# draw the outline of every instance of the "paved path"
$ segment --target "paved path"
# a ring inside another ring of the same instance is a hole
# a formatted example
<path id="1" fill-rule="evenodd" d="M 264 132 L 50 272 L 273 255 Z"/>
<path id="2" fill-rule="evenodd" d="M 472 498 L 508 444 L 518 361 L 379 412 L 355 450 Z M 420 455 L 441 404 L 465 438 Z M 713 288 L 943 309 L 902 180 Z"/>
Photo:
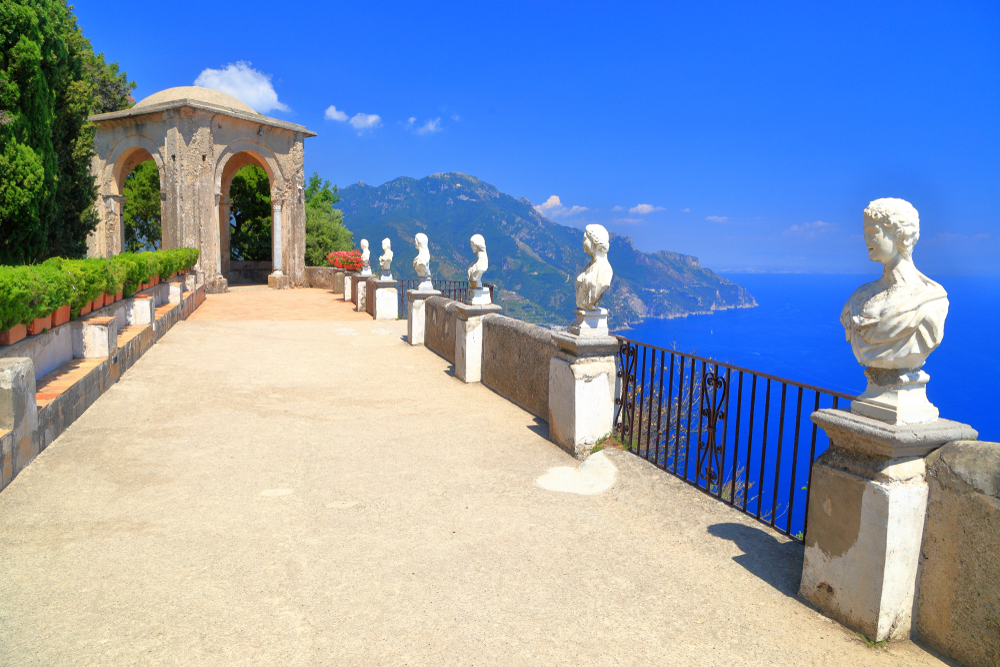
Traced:
<path id="1" fill-rule="evenodd" d="M 630 455 L 611 451 L 620 474 L 612 490 L 592 497 L 544 491 L 534 481 L 552 467 L 576 463 L 545 439 L 545 425 L 482 386 L 461 384 L 437 355 L 402 343 L 406 323 L 360 320 L 322 291 L 211 296 L 195 317 L 180 323 L 0 494 L 0 665 L 340 665 L 943 665 L 911 642 L 875 651 L 794 598 L 802 550 Z M 233 312 L 286 298 L 305 313 L 307 300 L 337 321 L 236 320 Z"/>

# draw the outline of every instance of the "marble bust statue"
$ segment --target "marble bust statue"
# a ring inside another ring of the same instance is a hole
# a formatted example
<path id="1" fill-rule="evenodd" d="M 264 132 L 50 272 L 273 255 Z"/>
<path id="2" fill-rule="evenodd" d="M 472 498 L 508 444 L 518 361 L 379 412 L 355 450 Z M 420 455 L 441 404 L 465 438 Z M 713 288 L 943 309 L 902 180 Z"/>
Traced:
<path id="1" fill-rule="evenodd" d="M 580 336 L 608 336 L 607 310 L 599 306 L 610 285 L 613 275 L 613 270 L 607 258 L 610 244 L 609 232 L 600 224 L 591 224 L 584 229 L 583 248 L 590 258 L 588 265 L 577 277 L 575 283 L 577 314 L 577 319 L 569 328 L 570 333 Z"/>
<path id="2" fill-rule="evenodd" d="M 919 215 L 911 204 L 901 199 L 888 198 L 872 201 L 864 211 L 864 236 L 870 260 L 883 264 L 882 278 L 857 288 L 842 309 L 841 321 L 857 361 L 864 367 L 868 382 L 867 390 L 852 403 L 852 412 L 896 424 L 923 423 L 937 419 L 938 411 L 926 398 L 925 388 L 930 376 L 920 370 L 927 358 L 941 343 L 949 304 L 944 288 L 917 270 L 912 259 L 912 251 L 919 237 Z"/>
<path id="3" fill-rule="evenodd" d="M 489 288 L 483 287 L 482 278 L 489 266 L 484 236 L 475 233 L 470 239 L 470 245 L 477 258 L 469 268 L 468 275 L 470 293 L 468 303 L 476 305 L 490 305 L 492 300 Z"/>
<path id="4" fill-rule="evenodd" d="M 391 269 L 391 265 L 393 257 L 393 253 L 391 249 L 391 242 L 389 238 L 385 238 L 382 242 L 382 246 L 383 254 L 380 256 L 379 261 L 381 269 L 381 279 L 386 280 L 392 280 Z"/>
<path id="5" fill-rule="evenodd" d="M 362 267 L 360 275 L 365 276 L 371 276 L 369 243 L 367 239 L 362 239 L 360 242 L 362 265 Z"/>
<path id="6" fill-rule="evenodd" d="M 602 225 L 592 224 L 586 227 L 584 235 L 583 246 L 584 250 L 590 257 L 590 262 L 584 270 L 576 279 L 576 302 L 578 310 L 593 311 L 599 308 L 599 304 L 610 285 L 613 275 L 613 270 L 607 258 L 607 254 L 609 250 L 609 235 L 607 231 Z"/>
<path id="7" fill-rule="evenodd" d="M 417 233 L 415 236 L 415 245 L 417 249 L 417 255 L 413 262 L 413 268 L 420 280 L 417 290 L 432 290 L 433 287 L 429 265 L 430 259 L 427 236 L 423 233 Z"/>

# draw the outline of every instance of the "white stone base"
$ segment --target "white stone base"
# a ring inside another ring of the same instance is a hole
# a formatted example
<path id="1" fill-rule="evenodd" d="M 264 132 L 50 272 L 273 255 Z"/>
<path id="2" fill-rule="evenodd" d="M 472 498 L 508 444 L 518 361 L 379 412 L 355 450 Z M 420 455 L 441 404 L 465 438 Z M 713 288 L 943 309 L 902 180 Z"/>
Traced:
<path id="1" fill-rule="evenodd" d="M 424 292 L 428 292 L 435 291 L 433 285 L 432 280 L 428 277 L 421 280 L 415 291 Z"/>
<path id="2" fill-rule="evenodd" d="M 419 290 L 407 290 L 408 299 L 407 316 L 407 340 L 411 346 L 424 345 L 426 325 L 426 299 L 432 296 L 440 296 L 442 292 L 434 290 Z"/>
<path id="3" fill-rule="evenodd" d="M 617 339 L 609 337 L 603 338 L 556 333 L 552 338 L 561 350 L 550 361 L 548 418 L 550 439 L 577 458 L 585 458 L 594 444 L 613 430 L 616 383 L 616 364 L 614 354 L 618 346 Z"/>
<path id="4" fill-rule="evenodd" d="M 483 320 L 486 315 L 502 312 L 499 306 L 485 305 L 457 304 L 455 356 L 455 374 L 457 378 L 467 383 L 481 382 L 482 376 L 483 329 Z"/>
<path id="5" fill-rule="evenodd" d="M 344 279 L 344 292 L 342 296 L 344 302 L 348 302 L 352 301 L 353 296 L 353 292 L 352 281 L 354 278 L 354 274 L 345 274 Z"/>
<path id="6" fill-rule="evenodd" d="M 367 312 L 367 304 L 366 299 L 367 283 L 367 279 L 359 279 L 356 285 L 356 293 L 355 310 L 358 312 Z"/>
<path id="7" fill-rule="evenodd" d="M 490 290 L 489 288 L 471 288 L 470 286 L 468 304 L 473 305 L 492 305 L 492 300 Z"/>
<path id="8" fill-rule="evenodd" d="M 607 320 L 608 313 L 607 309 L 600 308 L 595 310 L 576 310 L 577 317 L 575 321 L 569 328 L 569 332 L 575 335 L 583 337 L 601 337 L 609 335 Z"/>
<path id="9" fill-rule="evenodd" d="M 926 397 L 926 385 L 930 376 L 922 371 L 917 371 L 898 373 L 868 368 L 866 372 L 868 383 L 865 392 L 851 403 L 851 412 L 894 425 L 929 423 L 938 419 L 939 411 Z"/>
<path id="10" fill-rule="evenodd" d="M 813 466 L 810 494 L 809 521 L 800 591 L 802 597 L 849 628 L 863 634 L 873 641 L 910 638 L 913 603 L 928 494 L 923 459 L 894 460 L 896 465 L 884 465 L 880 473 L 866 473 L 860 469 L 845 471 L 845 460 L 855 457 L 864 462 L 866 457 L 839 450 L 825 453 Z"/>
<path id="11" fill-rule="evenodd" d="M 394 320 L 398 319 L 398 300 L 399 296 L 395 281 L 387 280 L 384 285 L 381 281 L 373 283 L 374 291 L 374 320 Z"/>

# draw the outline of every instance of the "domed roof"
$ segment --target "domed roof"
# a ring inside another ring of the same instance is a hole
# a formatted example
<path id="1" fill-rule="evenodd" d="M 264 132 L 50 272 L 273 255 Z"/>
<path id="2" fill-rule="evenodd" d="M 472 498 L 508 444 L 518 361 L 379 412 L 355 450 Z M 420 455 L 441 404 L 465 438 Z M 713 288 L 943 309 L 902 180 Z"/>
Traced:
<path id="1" fill-rule="evenodd" d="M 217 106 L 221 106 L 257 115 L 256 111 L 246 103 L 228 94 L 213 89 L 196 86 L 171 87 L 148 96 L 135 104 L 133 108 L 138 108 L 166 103 L 176 100 L 186 99 L 203 102 Z"/>

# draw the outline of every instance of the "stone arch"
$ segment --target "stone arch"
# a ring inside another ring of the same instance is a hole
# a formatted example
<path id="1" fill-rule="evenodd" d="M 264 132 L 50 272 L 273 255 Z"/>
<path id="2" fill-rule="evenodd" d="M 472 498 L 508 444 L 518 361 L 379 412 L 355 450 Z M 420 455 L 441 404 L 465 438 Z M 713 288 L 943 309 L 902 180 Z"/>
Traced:
<path id="1" fill-rule="evenodd" d="M 124 182 L 129 173 L 140 163 L 149 160 L 154 160 L 159 174 L 162 201 L 165 175 L 163 162 L 158 146 L 147 137 L 137 134 L 132 134 L 117 140 L 106 158 L 103 173 L 98 185 L 100 193 L 99 199 L 95 204 L 103 233 L 103 245 L 107 254 L 116 254 L 122 251 L 124 247 L 123 192 Z"/>

